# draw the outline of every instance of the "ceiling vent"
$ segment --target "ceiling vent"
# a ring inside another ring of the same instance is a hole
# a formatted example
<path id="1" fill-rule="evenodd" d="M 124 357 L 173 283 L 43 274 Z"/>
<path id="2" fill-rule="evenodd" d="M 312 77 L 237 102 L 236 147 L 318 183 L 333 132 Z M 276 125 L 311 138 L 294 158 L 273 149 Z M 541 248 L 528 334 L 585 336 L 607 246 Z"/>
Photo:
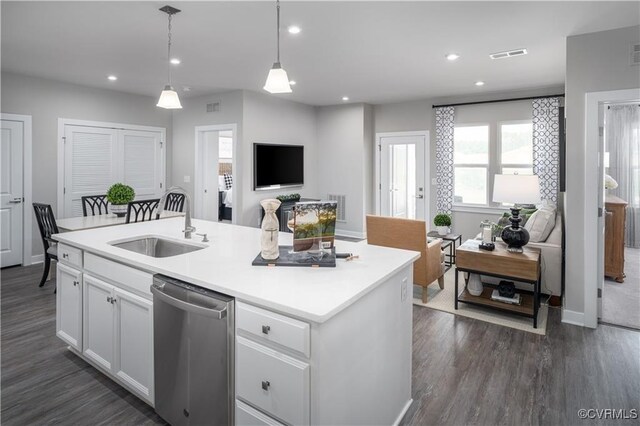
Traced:
<path id="1" fill-rule="evenodd" d="M 528 53 L 526 49 L 516 49 L 514 50 L 495 53 L 489 55 L 491 59 L 499 59 L 512 57 L 525 55 Z"/>
<path id="2" fill-rule="evenodd" d="M 640 43 L 635 43 L 631 45 L 630 53 L 631 57 L 631 65 L 640 65 Z"/>
<path id="3" fill-rule="evenodd" d="M 214 102 L 206 104 L 206 111 L 207 113 L 218 112 L 220 111 L 220 102 Z"/>

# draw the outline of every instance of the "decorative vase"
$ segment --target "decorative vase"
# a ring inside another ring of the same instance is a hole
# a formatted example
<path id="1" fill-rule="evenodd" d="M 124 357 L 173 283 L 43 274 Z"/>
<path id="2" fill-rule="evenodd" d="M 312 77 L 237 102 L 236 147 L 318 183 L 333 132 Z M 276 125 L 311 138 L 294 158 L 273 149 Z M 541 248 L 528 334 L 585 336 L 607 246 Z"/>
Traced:
<path id="1" fill-rule="evenodd" d="M 470 274 L 470 276 L 467 285 L 467 290 L 471 295 L 475 296 L 479 296 L 482 294 L 483 290 L 483 285 L 480 278 L 480 275 L 476 274 Z"/>
<path id="2" fill-rule="evenodd" d="M 264 199 L 260 203 L 265 212 L 261 227 L 262 231 L 261 238 L 261 257 L 266 260 L 276 260 L 279 256 L 278 236 L 279 228 L 279 222 L 275 213 L 281 204 L 280 200 L 274 199 Z"/>
<path id="3" fill-rule="evenodd" d="M 127 212 L 128 204 L 116 204 L 118 205 L 113 204 L 109 204 L 109 210 L 110 212 L 118 217 L 123 217 L 125 216 Z"/>
<path id="4" fill-rule="evenodd" d="M 439 235 L 444 236 L 446 236 L 449 232 L 449 227 L 447 226 L 437 226 L 436 228 Z"/>

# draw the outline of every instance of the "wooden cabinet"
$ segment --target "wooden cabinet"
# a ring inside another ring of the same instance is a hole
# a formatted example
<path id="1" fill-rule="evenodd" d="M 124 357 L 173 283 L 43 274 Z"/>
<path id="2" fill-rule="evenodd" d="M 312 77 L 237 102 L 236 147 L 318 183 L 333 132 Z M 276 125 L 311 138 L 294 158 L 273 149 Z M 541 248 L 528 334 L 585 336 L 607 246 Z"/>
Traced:
<path id="1" fill-rule="evenodd" d="M 617 282 L 622 283 L 625 277 L 624 270 L 624 240 L 627 202 L 617 197 L 607 194 L 605 202 L 605 276 L 613 278 Z"/>
<path id="2" fill-rule="evenodd" d="M 57 287 L 56 298 L 56 335 L 65 342 L 78 351 L 82 351 L 82 274 L 80 271 L 60 263 L 57 266 L 57 273 L 56 283 Z"/>
<path id="3" fill-rule="evenodd" d="M 153 347 L 152 334 L 153 330 L 152 305 L 150 301 L 85 273 L 84 286 L 83 325 L 84 336 L 83 354 L 88 358 L 118 378 L 134 393 L 153 404 Z"/>

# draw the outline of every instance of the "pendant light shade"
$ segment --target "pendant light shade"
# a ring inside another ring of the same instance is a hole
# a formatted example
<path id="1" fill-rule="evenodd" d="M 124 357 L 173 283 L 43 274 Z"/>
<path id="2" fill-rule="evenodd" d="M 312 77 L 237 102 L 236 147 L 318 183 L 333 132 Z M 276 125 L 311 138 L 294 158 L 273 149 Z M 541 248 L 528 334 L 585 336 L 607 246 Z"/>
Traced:
<path id="1" fill-rule="evenodd" d="M 280 63 L 276 62 L 273 66 L 269 72 L 267 79 L 264 86 L 264 90 L 268 91 L 270 93 L 292 93 L 292 90 L 290 86 L 289 79 L 285 70 L 281 67 Z"/>
<path id="2" fill-rule="evenodd" d="M 273 94 L 284 93 L 292 93 L 292 91 L 286 71 L 281 67 L 280 58 L 280 5 L 279 0 L 276 1 L 277 17 L 277 59 L 270 70 L 263 88 L 268 92 Z"/>
<path id="3" fill-rule="evenodd" d="M 181 109 L 182 107 L 177 93 L 171 85 L 166 85 L 161 93 L 160 97 L 156 106 L 167 109 Z"/>
<path id="4" fill-rule="evenodd" d="M 167 59 L 168 73 L 168 83 L 161 92 L 158 102 L 156 106 L 167 109 L 181 109 L 182 107 L 177 93 L 171 85 L 171 52 L 172 36 L 171 32 L 172 26 L 171 27 L 172 16 L 180 12 L 181 11 L 168 5 L 166 5 L 159 10 L 168 14 L 168 55 Z"/>

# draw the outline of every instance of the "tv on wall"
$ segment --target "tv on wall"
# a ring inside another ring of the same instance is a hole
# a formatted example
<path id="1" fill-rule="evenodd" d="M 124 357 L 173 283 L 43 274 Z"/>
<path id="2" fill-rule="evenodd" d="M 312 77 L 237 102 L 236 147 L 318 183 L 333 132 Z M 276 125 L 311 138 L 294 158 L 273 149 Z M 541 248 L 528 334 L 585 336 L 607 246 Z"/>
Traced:
<path id="1" fill-rule="evenodd" d="M 304 182 L 304 147 L 299 145 L 285 145 L 254 143 L 254 190 L 260 190 L 277 189 L 285 187 L 302 186 Z"/>

